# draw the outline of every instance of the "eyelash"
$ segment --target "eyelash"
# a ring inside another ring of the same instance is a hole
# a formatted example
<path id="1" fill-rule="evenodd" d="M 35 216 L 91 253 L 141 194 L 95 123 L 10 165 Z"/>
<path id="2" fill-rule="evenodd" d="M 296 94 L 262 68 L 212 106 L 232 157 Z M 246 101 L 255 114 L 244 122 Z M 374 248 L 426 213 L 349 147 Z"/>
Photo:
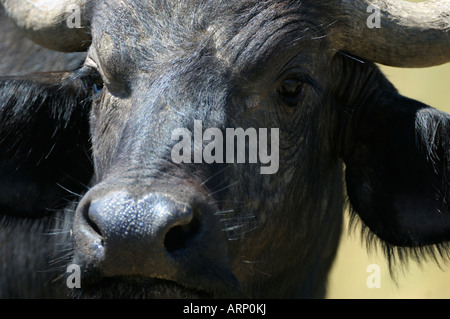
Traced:
<path id="1" fill-rule="evenodd" d="M 281 81 L 280 87 L 278 89 L 278 93 L 280 98 L 286 106 L 290 109 L 295 109 L 299 105 L 304 92 L 304 88 L 305 82 L 300 79 L 292 77 L 290 77 Z"/>
<path id="2" fill-rule="evenodd" d="M 88 90 L 92 90 L 94 94 L 95 95 L 96 95 L 100 94 L 103 89 L 104 86 L 103 81 L 98 71 L 88 66 L 84 66 L 77 70 L 74 74 L 76 78 L 80 79 L 85 85 Z"/>
<path id="3" fill-rule="evenodd" d="M 289 113 L 295 111 L 297 107 L 301 104 L 306 94 L 311 90 L 319 95 L 323 95 L 323 90 L 318 82 L 317 82 L 305 72 L 300 71 L 292 69 L 284 73 L 282 77 L 279 78 L 279 85 L 277 89 L 278 98 L 284 110 Z M 289 94 L 287 96 L 283 96 L 282 89 L 282 85 L 286 82 L 288 86 L 293 83 L 288 83 L 291 81 L 297 81 L 299 84 L 298 95 L 294 97 L 290 97 Z M 291 102 L 297 102 L 295 103 L 289 103 Z M 297 101 L 294 100 L 297 99 Z"/>

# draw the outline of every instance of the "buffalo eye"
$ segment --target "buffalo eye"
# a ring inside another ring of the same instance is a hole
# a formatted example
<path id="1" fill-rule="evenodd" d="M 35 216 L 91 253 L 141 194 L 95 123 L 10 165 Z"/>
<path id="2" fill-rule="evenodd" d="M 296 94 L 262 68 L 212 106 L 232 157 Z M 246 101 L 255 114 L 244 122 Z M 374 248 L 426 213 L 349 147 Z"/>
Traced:
<path id="1" fill-rule="evenodd" d="M 284 79 L 281 83 L 279 90 L 278 88 L 278 93 L 281 99 L 289 108 L 293 108 L 297 107 L 300 101 L 301 95 L 302 97 L 303 87 L 304 83 L 301 80 L 292 78 L 287 78 L 289 79 Z"/>
<path id="2" fill-rule="evenodd" d="M 96 74 L 93 78 L 93 87 L 94 93 L 99 93 L 103 88 L 104 84 L 102 79 L 100 75 L 98 74 Z"/>
<path id="3" fill-rule="evenodd" d="M 98 93 L 103 89 L 103 85 L 101 84 L 94 83 L 94 93 Z"/>
<path id="4" fill-rule="evenodd" d="M 95 63 L 93 59 L 88 57 L 85 62 L 83 66 L 79 71 L 79 73 L 80 77 L 84 78 L 88 87 L 90 87 L 94 94 L 98 93 L 102 90 L 104 86 L 104 82 L 99 70 L 97 63 Z"/>

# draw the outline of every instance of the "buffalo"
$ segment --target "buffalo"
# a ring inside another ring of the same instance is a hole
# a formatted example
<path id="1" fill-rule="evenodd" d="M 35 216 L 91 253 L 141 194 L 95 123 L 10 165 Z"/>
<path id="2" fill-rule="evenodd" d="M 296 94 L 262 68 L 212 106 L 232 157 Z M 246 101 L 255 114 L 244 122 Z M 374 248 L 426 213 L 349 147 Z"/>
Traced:
<path id="1" fill-rule="evenodd" d="M 336 254 L 342 229 L 344 208 L 349 206 L 353 220 L 359 221 L 369 242 L 379 241 L 392 265 L 410 258 L 447 258 L 450 236 L 450 152 L 450 115 L 399 94 L 375 63 L 401 67 L 424 67 L 450 62 L 450 2 L 446 0 L 419 3 L 379 0 L 214 0 L 128 0 L 80 0 L 34 1 L 2 0 L 0 44 L 0 297 L 34 298 L 324 298 L 328 274 Z"/>

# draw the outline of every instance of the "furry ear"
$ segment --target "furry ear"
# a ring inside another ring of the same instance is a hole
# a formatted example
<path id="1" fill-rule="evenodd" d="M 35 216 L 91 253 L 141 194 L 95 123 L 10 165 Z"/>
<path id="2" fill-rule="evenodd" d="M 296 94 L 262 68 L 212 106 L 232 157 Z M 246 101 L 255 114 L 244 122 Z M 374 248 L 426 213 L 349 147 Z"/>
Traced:
<path id="1" fill-rule="evenodd" d="M 351 205 L 366 226 L 381 239 L 389 244 L 402 247 L 423 247 L 427 245 L 439 244 L 450 240 L 449 172 L 450 166 L 450 115 L 439 111 L 421 103 L 401 96 L 391 88 L 374 93 L 361 105 L 355 111 L 348 125 L 345 143 L 344 161 L 346 165 L 346 177 L 347 191 Z"/>
<path id="2" fill-rule="evenodd" d="M 10 215 L 20 217 L 38 218 L 64 205 L 70 192 L 78 193 L 84 190 L 90 179 L 92 171 L 89 155 L 89 125 L 90 93 L 83 81 L 70 72 L 33 74 L 25 77 L 0 77 L 0 215 Z"/>

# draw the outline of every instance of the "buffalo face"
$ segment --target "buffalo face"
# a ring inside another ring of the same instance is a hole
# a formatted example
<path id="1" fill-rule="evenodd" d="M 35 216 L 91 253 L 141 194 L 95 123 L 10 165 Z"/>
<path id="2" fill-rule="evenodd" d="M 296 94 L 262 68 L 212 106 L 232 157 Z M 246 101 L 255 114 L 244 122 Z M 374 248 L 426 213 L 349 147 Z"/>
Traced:
<path id="1" fill-rule="evenodd" d="M 78 265 L 82 271 L 82 288 L 71 290 L 74 297 L 145 297 L 162 298 L 185 297 L 319 297 L 325 294 L 327 276 L 339 243 L 346 190 L 352 209 L 372 235 L 384 241 L 387 253 L 394 251 L 430 252 L 422 247 L 442 247 L 449 238 L 450 224 L 448 201 L 448 115 L 399 95 L 371 60 L 399 66 L 421 66 L 448 61 L 448 32 L 412 22 L 412 30 L 424 35 L 408 51 L 401 48 L 411 36 L 406 29 L 396 45 L 382 40 L 402 24 L 395 22 L 408 10 L 423 18 L 421 5 L 381 6 L 389 27 L 367 44 L 365 18 L 367 1 L 355 1 L 354 6 L 333 1 L 227 1 L 209 2 L 123 1 L 78 2 L 84 14 L 80 33 L 70 38 L 70 51 L 88 49 L 84 64 L 49 88 L 42 79 L 21 80 L 3 79 L 6 88 L 16 84 L 16 90 L 4 90 L 2 115 L 14 113 L 17 93 L 41 89 L 44 97 L 62 98 L 67 87 L 66 105 L 40 104 L 26 94 L 30 114 L 53 118 L 45 129 L 48 142 L 58 146 L 58 156 L 51 154 L 35 169 L 25 149 L 10 147 L 26 166 L 18 172 L 38 185 L 56 163 L 65 169 L 51 174 L 42 190 L 54 189 L 47 185 L 64 181 L 63 176 L 77 177 L 82 160 L 72 157 L 68 150 L 88 149 L 92 159 L 89 186 L 62 218 L 68 221 L 69 263 Z M 65 27 L 59 19 L 66 3 L 62 0 L 47 22 L 33 20 L 34 15 L 25 16 L 32 22 L 19 24 L 38 43 L 59 50 L 65 49 L 58 37 L 42 37 L 49 26 L 63 31 Z M 429 44 L 427 38 L 436 39 L 428 60 L 418 57 L 419 48 Z M 431 20 L 445 16 L 445 6 L 439 3 L 428 11 Z M 25 13 L 17 7 L 9 5 L 9 12 L 17 21 Z M 71 114 L 79 117 L 53 115 L 70 105 Z M 0 162 L 6 172 L 15 165 L 6 158 Z M 40 207 L 51 206 L 51 201 L 39 196 Z M 8 209 L 13 211 L 21 206 L 16 200 Z M 15 118 L 3 120 L 13 128 Z M 31 193 L 30 188 L 22 187 L 19 191 Z M 24 177 L 16 185 L 28 184 Z M 20 139 L 32 139 L 31 133 Z"/>
<path id="2" fill-rule="evenodd" d="M 314 281 L 324 281 L 325 272 L 313 270 L 319 261 L 330 262 L 332 254 L 324 247 L 338 243 L 340 216 L 332 213 L 332 207 L 342 206 L 343 197 L 332 194 L 331 187 L 341 189 L 339 164 L 331 155 L 336 151 L 326 139 L 335 127 L 326 127 L 323 136 L 310 124 L 326 115 L 327 109 L 314 108 L 321 98 L 312 75 L 318 59 L 326 61 L 327 54 L 316 55 L 322 44 L 311 39 L 314 34 L 307 31 L 308 21 L 297 20 L 297 6 L 280 8 L 286 17 L 276 21 L 278 32 L 275 36 L 259 25 L 266 19 L 276 17 L 273 5 L 261 5 L 259 15 L 241 17 L 239 21 L 233 21 L 233 16 L 224 15 L 225 24 L 212 18 L 219 13 L 216 6 L 199 7 L 182 5 L 178 9 L 140 3 L 145 9 L 135 18 L 133 5 L 107 3 L 99 8 L 92 21 L 92 44 L 82 71 L 98 74 L 100 91 L 94 95 L 90 120 L 95 176 L 92 187 L 78 206 L 74 226 L 75 263 L 81 265 L 87 275 L 80 293 L 94 294 L 106 281 L 110 288 L 117 284 L 121 289 L 102 289 L 126 296 L 129 290 L 122 288 L 145 277 L 143 295 L 155 296 L 166 284 L 168 296 L 192 292 L 213 296 L 267 296 L 270 290 L 276 296 L 294 296 L 299 293 L 296 283 L 311 275 Z M 255 131 L 259 148 L 247 142 L 244 162 L 237 164 L 240 148 L 226 148 L 229 128 Z M 197 143 L 200 135 L 202 156 L 209 142 L 203 135 L 211 127 L 223 139 L 215 151 L 224 154 L 212 163 L 197 159 Z M 192 133 L 191 154 L 181 163 L 174 162 L 173 151 L 180 138 L 174 134 L 178 128 Z M 274 163 L 259 163 L 262 148 L 271 156 Z M 314 203 L 305 191 L 309 186 L 320 200 Z M 227 161 L 229 150 L 237 151 L 234 163 Z M 192 21 L 183 12 L 188 9 L 194 11 L 196 18 Z M 271 174 L 262 174 L 261 167 L 276 167 Z M 290 33 L 294 28 L 305 31 L 302 38 Z M 328 229 L 329 239 L 313 229 Z M 256 150 L 258 162 L 252 164 L 249 160 Z M 297 49 L 309 45 L 313 47 L 302 54 Z M 316 243 L 299 250 L 309 240 Z M 312 211 L 322 212 L 311 219 Z M 322 292 L 321 287 L 308 293 Z M 230 6 L 221 10 L 236 10 Z M 162 31 L 161 21 L 167 24 Z"/>

